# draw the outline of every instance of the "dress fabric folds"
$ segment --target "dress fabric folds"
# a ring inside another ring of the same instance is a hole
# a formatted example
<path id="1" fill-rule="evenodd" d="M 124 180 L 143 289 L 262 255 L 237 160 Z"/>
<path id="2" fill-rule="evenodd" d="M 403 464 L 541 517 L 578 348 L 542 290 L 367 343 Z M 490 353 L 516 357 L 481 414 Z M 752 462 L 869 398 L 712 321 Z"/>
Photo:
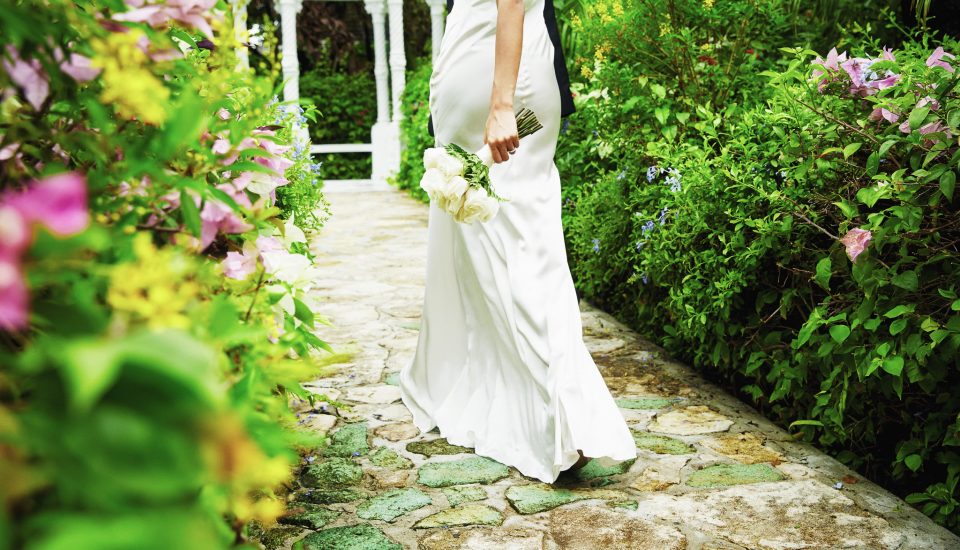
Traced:
<path id="1" fill-rule="evenodd" d="M 507 200 L 492 221 L 470 225 L 456 223 L 451 216 L 431 203 L 429 215 L 427 275 L 420 334 L 414 359 L 400 373 L 401 396 L 418 428 L 425 432 L 437 427 L 450 443 L 474 448 L 477 453 L 516 468 L 524 475 L 549 483 L 578 460 L 577 450 L 604 463 L 635 458 L 635 443 L 583 340 L 578 302 L 566 258 L 561 221 L 559 176 L 553 160 L 560 127 L 561 100 L 554 69 L 555 52 L 541 14 L 544 0 L 526 0 L 522 55 L 515 97 L 515 109 L 530 108 L 539 117 L 544 129 L 524 139 L 510 161 L 491 167 L 491 180 L 497 193 Z M 438 144 L 455 143 L 472 152 L 482 147 L 493 77 L 497 13 L 496 0 L 458 0 L 450 14 L 430 83 L 430 104 Z"/>

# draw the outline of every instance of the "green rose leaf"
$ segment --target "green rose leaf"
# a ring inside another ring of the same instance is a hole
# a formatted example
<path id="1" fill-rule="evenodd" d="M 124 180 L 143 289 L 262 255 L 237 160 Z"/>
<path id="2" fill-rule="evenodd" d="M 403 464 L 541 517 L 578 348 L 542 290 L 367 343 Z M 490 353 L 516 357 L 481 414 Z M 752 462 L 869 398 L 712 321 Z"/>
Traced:
<path id="1" fill-rule="evenodd" d="M 834 341 L 841 344 L 848 338 L 851 332 L 850 328 L 846 325 L 835 325 L 830 327 L 829 332 Z"/>

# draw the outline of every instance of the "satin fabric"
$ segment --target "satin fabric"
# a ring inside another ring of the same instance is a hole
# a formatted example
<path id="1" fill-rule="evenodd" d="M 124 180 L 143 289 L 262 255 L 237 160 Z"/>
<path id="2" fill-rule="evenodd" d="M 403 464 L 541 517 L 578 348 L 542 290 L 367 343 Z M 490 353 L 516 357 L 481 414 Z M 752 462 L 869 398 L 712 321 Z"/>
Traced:
<path id="1" fill-rule="evenodd" d="M 584 344 L 578 302 L 567 263 L 560 216 L 560 180 L 553 158 L 560 126 L 560 97 L 554 74 L 554 48 L 542 18 L 543 0 L 527 0 L 521 60 L 514 107 L 533 109 L 544 128 L 523 140 L 510 161 L 492 166 L 490 178 L 497 192 L 506 199 L 496 217 L 487 223 L 459 224 L 433 203 L 429 213 L 427 274 L 421 326 L 415 358 L 400 374 L 400 391 L 417 427 L 425 433 L 436 426 L 451 443 L 475 448 L 475 452 L 516 468 L 523 474 L 549 483 L 578 460 L 577 450 L 607 463 L 635 458 L 635 442 Z M 497 8 L 495 0 L 459 0 L 448 17 L 446 31 L 430 82 L 431 109 L 436 125 L 438 144 L 455 143 L 470 151 L 481 148 L 489 107 L 494 65 Z"/>

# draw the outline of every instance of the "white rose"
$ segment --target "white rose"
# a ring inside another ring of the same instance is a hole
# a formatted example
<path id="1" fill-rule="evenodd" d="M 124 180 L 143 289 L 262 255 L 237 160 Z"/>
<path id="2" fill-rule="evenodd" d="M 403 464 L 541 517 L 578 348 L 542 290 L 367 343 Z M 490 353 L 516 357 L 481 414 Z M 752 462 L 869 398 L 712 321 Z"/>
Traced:
<path id="1" fill-rule="evenodd" d="M 463 203 L 457 216 L 457 221 L 464 223 L 471 224 L 477 221 L 485 222 L 492 218 L 496 211 L 494 208 L 498 208 L 498 204 L 491 205 L 491 201 L 496 204 L 496 200 L 489 196 L 483 188 L 474 187 L 470 187 L 467 191 L 464 197 Z"/>
<path id="2" fill-rule="evenodd" d="M 489 221 L 498 213 L 500 206 L 500 201 L 493 197 L 488 195 L 484 204 L 484 211 L 479 220 L 484 223 Z"/>
<path id="3" fill-rule="evenodd" d="M 437 200 L 440 196 L 440 192 L 446 184 L 446 179 L 438 169 L 434 168 L 430 168 L 425 171 L 420 183 L 420 186 L 428 195 L 432 200 Z"/>
<path id="4" fill-rule="evenodd" d="M 453 214 L 460 208 L 460 200 L 467 191 L 470 185 L 467 181 L 459 176 L 454 176 L 446 181 L 439 191 L 440 198 L 446 207 L 443 209 Z"/>
<path id="5" fill-rule="evenodd" d="M 424 167 L 427 169 L 439 167 L 440 159 L 445 155 L 447 155 L 446 151 L 442 148 L 428 148 L 424 150 L 423 161 Z"/>
<path id="6" fill-rule="evenodd" d="M 437 168 L 447 177 L 451 178 L 459 176 L 463 176 L 464 166 L 460 160 L 453 156 L 445 152 L 444 151 L 444 156 L 440 158 Z"/>

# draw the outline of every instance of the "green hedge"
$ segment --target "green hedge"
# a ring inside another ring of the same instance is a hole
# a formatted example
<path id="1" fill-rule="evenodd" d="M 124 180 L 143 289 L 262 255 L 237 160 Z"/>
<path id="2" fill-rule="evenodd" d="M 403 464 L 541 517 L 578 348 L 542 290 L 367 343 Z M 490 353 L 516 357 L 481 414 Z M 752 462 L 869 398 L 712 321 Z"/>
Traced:
<path id="1" fill-rule="evenodd" d="M 406 87 L 402 96 L 401 143 L 401 167 L 393 182 L 398 188 L 408 190 L 411 195 L 425 202 L 430 201 L 425 192 L 420 188 L 419 183 L 424 171 L 422 159 L 423 150 L 434 146 L 434 138 L 428 134 L 429 108 L 429 82 L 432 66 L 428 57 L 417 61 L 415 68 L 408 73 Z"/>
<path id="2" fill-rule="evenodd" d="M 669 351 L 750 399 L 769 416 L 895 490 L 939 522 L 957 530 L 960 474 L 960 396 L 953 390 L 960 381 L 956 356 L 960 342 L 959 258 L 960 222 L 954 190 L 957 173 L 960 114 L 955 75 L 930 58 L 937 44 L 960 54 L 956 40 L 908 39 L 887 61 L 868 27 L 844 37 L 848 49 L 862 60 L 827 70 L 812 64 L 814 53 L 803 49 L 780 51 L 779 29 L 793 26 L 777 15 L 778 3 L 730 2 L 667 2 L 659 9 L 642 2 L 625 2 L 622 15 L 614 13 L 616 1 L 593 4 L 579 27 L 598 52 L 582 72 L 587 81 L 578 88 L 578 110 L 565 134 L 557 160 L 566 185 L 564 214 L 571 264 L 579 288 L 589 298 L 663 344 Z M 848 253 L 841 239 L 868 241 L 862 254 L 854 242 Z"/>

